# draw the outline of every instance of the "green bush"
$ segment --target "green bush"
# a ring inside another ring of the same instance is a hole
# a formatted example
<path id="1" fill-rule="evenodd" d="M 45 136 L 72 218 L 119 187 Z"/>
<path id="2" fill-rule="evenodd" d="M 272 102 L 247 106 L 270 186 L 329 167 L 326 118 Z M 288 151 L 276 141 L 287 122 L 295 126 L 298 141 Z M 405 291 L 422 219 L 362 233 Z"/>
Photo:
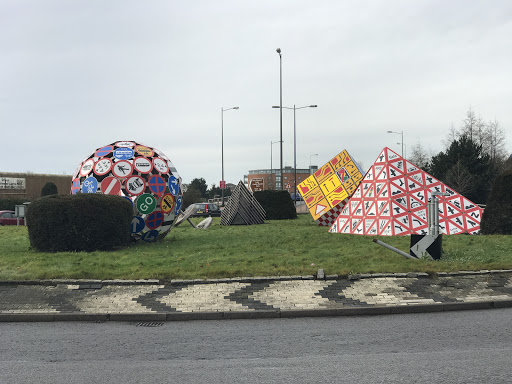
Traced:
<path id="1" fill-rule="evenodd" d="M 47 182 L 43 187 L 41 191 L 41 197 L 58 194 L 58 189 L 56 185 L 52 182 Z"/>
<path id="2" fill-rule="evenodd" d="M 495 180 L 485 208 L 481 222 L 481 230 L 482 234 L 504 234 L 508 235 L 512 234 L 512 169 L 509 169 L 497 177 Z"/>
<path id="3" fill-rule="evenodd" d="M 287 191 L 274 191 L 266 190 L 264 191 L 260 191 L 254 192 L 254 196 L 266 212 L 266 219 L 269 220 L 297 219 L 297 215 L 296 210 L 290 195 Z"/>
<path id="4" fill-rule="evenodd" d="M 26 213 L 27 225 L 31 247 L 37 250 L 45 252 L 78 251 L 109 250 L 126 244 L 131 240 L 130 227 L 133 216 L 133 207 L 126 199 L 120 197 L 100 194 L 79 194 L 77 195 L 52 195 L 40 198 L 31 203 Z"/>
<path id="5" fill-rule="evenodd" d="M 4 199 L 0 199 L 0 210 L 7 210 L 14 211 L 16 205 L 23 205 L 24 202 L 27 202 L 27 199 L 11 198 L 2 198 Z"/>

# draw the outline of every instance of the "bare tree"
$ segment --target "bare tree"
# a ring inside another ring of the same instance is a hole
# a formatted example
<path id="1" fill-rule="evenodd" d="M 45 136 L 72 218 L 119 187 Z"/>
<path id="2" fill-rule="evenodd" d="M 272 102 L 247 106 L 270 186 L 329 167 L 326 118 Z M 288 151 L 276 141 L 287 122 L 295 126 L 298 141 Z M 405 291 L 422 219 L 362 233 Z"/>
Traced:
<path id="1" fill-rule="evenodd" d="M 486 139 L 484 147 L 485 152 L 490 155 L 491 159 L 495 162 L 501 160 L 505 160 L 506 158 L 505 137 L 505 133 L 499 122 L 495 119 L 494 121 L 489 121 L 486 125 L 485 135 Z"/>
<path id="2" fill-rule="evenodd" d="M 424 149 L 420 142 L 417 143 L 417 144 L 412 147 L 411 153 L 408 157 L 408 160 L 412 163 L 418 167 L 422 169 L 427 169 L 429 163 L 432 156 L 432 155 L 428 153 L 428 151 Z"/>
<path id="3" fill-rule="evenodd" d="M 450 146 L 452 142 L 456 140 L 460 137 L 461 133 L 457 130 L 452 122 L 450 127 L 448 131 L 446 139 L 442 141 L 443 144 L 446 150 L 449 146 Z"/>
<path id="4" fill-rule="evenodd" d="M 460 130 L 458 130 L 452 125 L 448 133 L 446 141 L 443 142 L 447 148 L 453 141 L 460 139 L 463 135 L 467 136 L 470 140 L 477 144 L 482 146 L 483 153 L 488 154 L 495 165 L 501 167 L 506 159 L 505 136 L 505 131 L 497 120 L 485 122 L 482 118 L 475 113 L 471 106 L 466 113 L 466 117 L 462 122 Z"/>
<path id="5" fill-rule="evenodd" d="M 473 141 L 481 145 L 482 145 L 482 136 L 485 126 L 485 125 L 481 117 L 476 115 L 471 106 L 466 113 L 466 117 L 463 121 L 460 133 L 460 135 L 466 135 Z"/>

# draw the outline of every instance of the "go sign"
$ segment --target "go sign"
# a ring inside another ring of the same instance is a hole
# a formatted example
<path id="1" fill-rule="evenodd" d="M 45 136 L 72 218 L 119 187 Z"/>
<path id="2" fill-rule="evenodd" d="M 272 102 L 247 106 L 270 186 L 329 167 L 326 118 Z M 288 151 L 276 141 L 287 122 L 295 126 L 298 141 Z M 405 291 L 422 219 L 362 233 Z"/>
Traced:
<path id="1" fill-rule="evenodd" d="M 156 207 L 156 199 L 150 194 L 143 194 L 137 198 L 136 202 L 136 206 L 139 212 L 143 214 L 148 214 L 154 211 Z"/>

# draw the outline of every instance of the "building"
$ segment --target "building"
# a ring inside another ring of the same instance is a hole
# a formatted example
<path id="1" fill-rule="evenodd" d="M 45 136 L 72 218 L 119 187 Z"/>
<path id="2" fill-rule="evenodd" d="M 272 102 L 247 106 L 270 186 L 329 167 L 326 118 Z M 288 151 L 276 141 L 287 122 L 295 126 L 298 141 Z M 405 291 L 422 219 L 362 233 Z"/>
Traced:
<path id="1" fill-rule="evenodd" d="M 244 176 L 244 182 L 252 191 L 267 190 L 281 190 L 281 174 L 280 169 L 261 169 L 257 170 L 249 170 L 249 174 Z M 289 165 L 283 168 L 283 180 L 284 190 L 287 190 L 291 195 L 295 190 L 295 169 Z M 318 166 L 310 166 L 309 168 L 296 170 L 296 184 L 298 185 L 318 169 Z"/>
<path id="2" fill-rule="evenodd" d="M 59 194 L 70 194 L 72 175 L 53 175 L 43 174 L 21 173 L 0 172 L 0 198 L 5 199 L 15 199 L 32 200 L 41 196 L 41 191 L 43 187 L 47 182 L 51 182 L 56 185 Z"/>

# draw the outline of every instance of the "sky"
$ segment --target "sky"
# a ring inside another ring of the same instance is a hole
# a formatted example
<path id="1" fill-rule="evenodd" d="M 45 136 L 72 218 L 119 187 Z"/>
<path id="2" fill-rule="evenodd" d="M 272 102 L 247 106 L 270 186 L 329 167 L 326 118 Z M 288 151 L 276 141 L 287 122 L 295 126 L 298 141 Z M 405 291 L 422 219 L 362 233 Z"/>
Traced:
<path id="1" fill-rule="evenodd" d="M 96 149 L 117 141 L 132 140 L 161 150 L 172 160 L 184 182 L 203 177 L 209 185 L 220 184 L 223 152 L 225 180 L 235 184 L 253 170 L 280 166 L 280 143 L 280 121 L 279 110 L 271 107 L 280 103 L 280 59 L 276 49 L 282 49 L 282 102 L 284 107 L 319 105 L 295 111 L 296 166 L 322 165 L 346 148 L 365 170 L 370 167 L 385 146 L 401 154 L 402 134 L 406 154 L 418 143 L 433 155 L 443 150 L 449 128 L 459 128 L 469 108 L 486 121 L 497 119 L 506 133 L 506 150 L 512 153 L 512 48 L 512 3 L 508 0 L 439 1 L 405 0 L 367 1 L 218 0 L 163 1 L 105 0 L 1 0 L 0 5 L 0 172 L 26 172 L 70 175 Z M 283 109 L 283 166 L 294 166 L 294 110 Z"/>

